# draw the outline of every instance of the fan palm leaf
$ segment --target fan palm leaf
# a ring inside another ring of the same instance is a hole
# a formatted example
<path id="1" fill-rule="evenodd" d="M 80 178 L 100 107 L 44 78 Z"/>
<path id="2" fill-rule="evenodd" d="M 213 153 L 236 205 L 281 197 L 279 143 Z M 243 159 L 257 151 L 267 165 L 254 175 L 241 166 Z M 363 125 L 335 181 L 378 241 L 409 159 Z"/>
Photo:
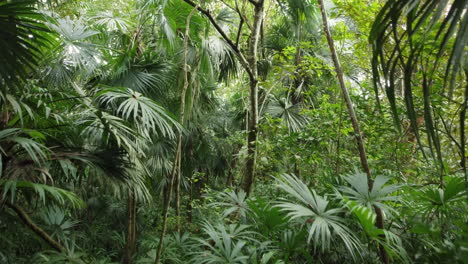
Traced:
<path id="1" fill-rule="evenodd" d="M 384 210 L 388 213 L 397 211 L 383 202 L 393 202 L 397 201 L 401 198 L 393 194 L 402 187 L 399 185 L 386 185 L 390 178 L 380 175 L 377 176 L 373 181 L 373 185 L 371 190 L 368 189 L 368 184 L 367 175 L 362 172 L 355 172 L 343 177 L 343 179 L 351 186 L 340 186 L 338 189 L 346 196 L 359 204 L 371 209 L 375 206 Z"/>
<path id="2" fill-rule="evenodd" d="M 148 132 L 159 133 L 165 137 L 174 137 L 175 135 L 173 128 L 181 130 L 181 127 L 164 108 L 160 106 L 154 101 L 131 89 L 113 88 L 105 88 L 96 95 L 96 99 L 98 102 L 108 106 L 115 106 L 115 113 L 124 119 L 132 122 L 136 125 L 142 133 L 149 136 Z"/>
<path id="3" fill-rule="evenodd" d="M 265 112 L 269 114 L 273 117 L 282 119 L 284 123 L 289 130 L 289 131 L 296 132 L 300 130 L 309 123 L 308 117 L 300 113 L 301 109 L 301 105 L 292 103 L 289 98 L 279 98 L 273 97 L 266 107 Z"/>
<path id="4" fill-rule="evenodd" d="M 207 222 L 203 224 L 203 232 L 208 235 L 209 240 L 201 239 L 195 239 L 207 249 L 209 249 L 197 253 L 193 260 L 196 263 L 233 263 L 231 264 L 240 263 L 248 263 L 249 256 L 244 252 L 248 241 L 259 242 L 252 238 L 256 233 L 248 230 L 248 226 L 244 225 L 229 225 L 228 228 L 222 224 L 213 225 Z M 213 243 L 208 242 L 213 240 Z"/>
<path id="5" fill-rule="evenodd" d="M 60 37 L 54 44 L 54 48 L 50 50 L 46 60 L 47 65 L 44 70 L 44 79 L 50 84 L 59 87 L 72 84 L 79 74 L 89 76 L 96 71 L 102 61 L 102 55 L 98 46 L 89 41 L 94 36 L 100 32 L 90 29 L 82 19 L 74 20 L 69 17 L 60 18 L 53 22 L 48 24 L 49 28 L 58 34 Z"/>
<path id="6" fill-rule="evenodd" d="M 359 241 L 351 230 L 345 224 L 345 220 L 339 215 L 343 212 L 342 208 L 329 208 L 329 202 L 326 197 L 319 196 L 314 190 L 310 190 L 303 182 L 293 175 L 283 174 L 277 181 L 277 186 L 296 199 L 300 203 L 284 199 L 276 205 L 283 211 L 287 212 L 291 220 L 297 219 L 301 219 L 302 223 L 309 224 L 309 228 L 308 242 L 313 240 L 315 249 L 320 245 L 321 251 L 330 250 L 331 244 L 335 237 L 338 237 L 351 255 L 355 258 L 359 253 L 361 246 Z"/>

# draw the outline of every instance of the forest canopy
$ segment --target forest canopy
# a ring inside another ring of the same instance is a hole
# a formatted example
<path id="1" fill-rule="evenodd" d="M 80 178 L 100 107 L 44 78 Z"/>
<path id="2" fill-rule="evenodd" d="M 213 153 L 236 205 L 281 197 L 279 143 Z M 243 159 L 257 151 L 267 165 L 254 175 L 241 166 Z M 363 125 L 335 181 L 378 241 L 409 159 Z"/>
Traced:
<path id="1" fill-rule="evenodd" d="M 468 263 L 468 178 L 467 169 L 468 47 L 468 0 L 26 0 L 0 0 L 0 264 L 59 263 L 91 264 L 198 263 L 230 264 L 348 263 Z"/>

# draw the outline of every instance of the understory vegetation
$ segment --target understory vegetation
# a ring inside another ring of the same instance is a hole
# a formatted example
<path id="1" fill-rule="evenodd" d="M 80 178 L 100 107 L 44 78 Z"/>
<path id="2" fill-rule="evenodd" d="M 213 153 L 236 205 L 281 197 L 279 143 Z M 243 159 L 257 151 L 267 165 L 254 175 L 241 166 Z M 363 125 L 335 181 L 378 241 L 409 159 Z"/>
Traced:
<path id="1" fill-rule="evenodd" d="M 208 263 L 282 264 L 293 263 L 468 263 L 468 216 L 467 133 L 466 120 L 468 104 L 468 0 L 14 0 L 0 0 L 0 264 L 69 263 L 81 264 Z"/>

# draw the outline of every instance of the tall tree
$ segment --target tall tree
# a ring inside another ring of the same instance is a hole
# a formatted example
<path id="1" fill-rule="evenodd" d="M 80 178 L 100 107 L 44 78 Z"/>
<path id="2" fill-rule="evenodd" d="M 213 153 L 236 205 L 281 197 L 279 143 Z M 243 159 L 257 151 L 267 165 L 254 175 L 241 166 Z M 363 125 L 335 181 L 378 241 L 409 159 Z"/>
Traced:
<path id="1" fill-rule="evenodd" d="M 177 210 L 180 210 L 180 181 L 181 177 L 182 145 L 182 133 L 179 131 L 177 138 L 177 144 L 175 156 L 173 164 L 173 168 L 170 176 L 165 202 L 163 206 L 163 216 L 162 229 L 156 253 L 155 264 L 159 264 L 160 262 L 167 226 L 168 211 L 172 195 L 173 188 L 177 188 L 177 193 L 176 202 Z M 196 10 L 197 6 L 195 6 L 187 17 L 186 20 L 183 48 L 183 72 L 184 78 L 181 96 L 179 121 L 183 125 L 185 120 L 186 100 L 186 95 L 189 84 L 188 54 L 190 31 L 190 25 L 191 19 Z M 177 227 L 180 232 L 180 218 L 177 221 Z M 178 218 L 181 214 L 177 214 Z"/>
<path id="2" fill-rule="evenodd" d="M 361 131 L 348 90 L 345 83 L 343 70 L 335 48 L 334 41 L 329 29 L 327 16 L 325 6 L 323 0 L 318 0 L 321 12 L 323 24 L 323 28 L 336 72 L 339 84 L 348 112 L 353 128 L 358 149 L 362 168 L 367 175 L 368 191 L 371 192 L 373 188 L 373 182 L 370 168 L 368 162 Z M 384 227 L 384 223 L 383 214 L 380 208 L 375 207 L 377 218 L 376 226 L 382 230 Z M 389 256 L 383 245 L 379 245 L 380 255 L 381 261 L 384 263 L 389 263 Z"/>
<path id="3" fill-rule="evenodd" d="M 255 169 L 257 149 L 258 121 L 258 86 L 259 82 L 258 73 L 258 67 L 257 63 L 258 59 L 258 47 L 260 38 L 260 34 L 264 16 L 264 0 L 248 0 L 254 9 L 250 35 L 249 52 L 246 54 L 240 49 L 237 41 L 234 41 L 227 35 L 209 10 L 205 9 L 194 2 L 190 0 L 183 0 L 187 3 L 194 7 L 207 17 L 216 30 L 227 43 L 237 56 L 240 63 L 248 75 L 249 79 L 250 94 L 249 97 L 250 103 L 247 149 L 248 154 L 246 164 L 246 170 L 243 184 L 243 188 L 248 195 L 251 191 L 255 176 Z M 243 14 L 237 9 L 241 21 L 244 20 L 245 14 Z M 242 35 L 242 27 L 239 27 L 238 36 Z"/>

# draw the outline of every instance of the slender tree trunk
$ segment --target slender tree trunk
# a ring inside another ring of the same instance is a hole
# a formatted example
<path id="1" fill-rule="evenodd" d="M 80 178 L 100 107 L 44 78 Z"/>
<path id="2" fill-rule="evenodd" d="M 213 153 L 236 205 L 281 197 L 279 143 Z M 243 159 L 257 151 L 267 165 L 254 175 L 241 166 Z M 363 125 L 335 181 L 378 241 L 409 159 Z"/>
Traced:
<path id="1" fill-rule="evenodd" d="M 34 223 L 29 216 L 22 207 L 19 206 L 8 202 L 6 200 L 5 204 L 13 210 L 15 211 L 18 216 L 28 228 L 29 228 L 35 233 L 49 245 L 57 251 L 60 252 L 67 252 L 66 248 L 53 238 L 46 232 L 41 228 Z"/>
<path id="2" fill-rule="evenodd" d="M 237 45 L 228 37 L 209 10 L 201 8 L 193 0 L 183 0 L 196 9 L 198 9 L 203 15 L 207 17 L 216 30 L 232 49 L 237 56 L 240 63 L 245 70 L 249 77 L 250 94 L 249 98 L 250 100 L 249 127 L 247 143 L 248 155 L 246 163 L 246 174 L 244 178 L 243 188 L 248 195 L 251 191 L 254 180 L 256 157 L 256 149 L 258 117 L 258 69 L 257 65 L 258 55 L 258 45 L 260 37 L 262 23 L 264 15 L 264 0 L 248 0 L 254 7 L 254 21 L 251 28 L 249 54 L 248 59 L 247 59 Z M 242 14 L 239 13 L 242 19 Z"/>
<path id="3" fill-rule="evenodd" d="M 6 199 L 1 198 L 2 196 L 3 198 L 3 194 L 0 190 L 0 192 L 0 219 L 3 211 L 4 211 L 5 205 L 5 201 Z"/>
<path id="4" fill-rule="evenodd" d="M 329 30 L 328 21 L 323 0 L 318 0 L 321 12 L 324 32 L 326 36 L 339 83 L 347 108 L 354 131 L 362 167 L 367 175 L 367 178 L 369 191 L 371 191 L 373 186 L 373 181 L 371 177 L 371 172 L 368 163 L 362 136 L 352 102 L 345 84 L 343 71 L 335 48 L 334 41 Z M 374 208 L 377 216 L 376 225 L 379 229 L 384 229 L 384 221 L 381 209 L 375 206 Z M 382 262 L 386 264 L 390 262 L 388 254 L 383 246 L 379 244 L 379 255 Z"/>
<path id="5" fill-rule="evenodd" d="M 176 224 L 177 232 L 180 232 L 180 192 L 181 172 L 181 154 L 179 154 L 177 164 L 178 164 L 177 169 L 175 176 L 175 180 L 174 184 L 175 188 L 175 206 L 176 220 Z M 180 134 L 179 137 L 177 146 L 178 145 L 181 149 L 182 142 L 182 138 Z"/>
<path id="6" fill-rule="evenodd" d="M 166 195 L 164 198 L 163 210 L 162 217 L 163 217 L 162 224 L 162 228 L 158 245 L 157 250 L 155 261 L 155 264 L 159 264 L 162 252 L 163 247 L 163 243 L 167 229 L 167 221 L 169 209 L 169 205 L 170 205 L 173 187 L 176 170 L 176 168 L 178 160 L 178 155 L 180 155 L 180 153 L 178 149 L 176 151 L 176 156 L 174 162 L 173 167 L 167 187 Z"/>
<path id="7" fill-rule="evenodd" d="M 126 245 L 124 255 L 123 263 L 128 264 L 133 264 L 133 256 L 136 250 L 136 203 L 135 194 L 131 190 L 128 195 L 127 214 L 127 232 Z"/>
<path id="8" fill-rule="evenodd" d="M 179 131 L 178 140 L 176 154 L 174 161 L 172 172 L 166 199 L 166 203 L 163 209 L 163 218 L 162 229 L 160 239 L 158 246 L 156 255 L 155 264 L 159 264 L 162 252 L 164 239 L 167 228 L 167 223 L 168 211 L 171 199 L 174 180 L 177 184 L 176 189 L 176 204 L 177 226 L 178 231 L 180 231 L 180 189 L 181 165 L 182 135 Z M 186 92 L 189 84 L 188 75 L 188 67 L 187 63 L 188 49 L 188 43 L 190 35 L 190 24 L 191 18 L 197 9 L 198 5 L 195 5 L 191 12 L 188 16 L 186 20 L 186 27 L 184 39 L 184 62 L 183 66 L 184 78 L 184 82 L 182 91 L 181 95 L 180 116 L 180 122 L 183 126 L 185 119 L 185 102 Z"/>
<path id="9" fill-rule="evenodd" d="M 230 162 L 230 163 L 227 180 L 226 181 L 226 186 L 229 187 L 233 186 L 235 182 L 234 181 L 234 169 L 236 166 L 238 160 L 236 157 L 232 157 L 232 159 Z M 233 152 L 232 155 L 233 156 L 240 151 L 236 148 L 236 151 Z"/>
<path id="10" fill-rule="evenodd" d="M 465 128 L 466 114 L 468 106 L 468 68 L 466 68 L 465 71 L 466 85 L 464 95 L 464 100 L 462 105 L 462 109 L 460 113 L 460 138 L 461 152 L 461 156 L 460 165 L 463 171 L 465 179 L 465 188 L 468 188 L 468 177 L 466 163 L 467 163 L 466 156 L 466 141 Z"/>
<path id="11" fill-rule="evenodd" d="M 190 185 L 189 198 L 187 202 L 187 219 L 188 223 L 192 223 L 193 217 L 192 211 L 193 211 L 192 205 L 193 199 L 193 183 L 191 180 Z"/>
<path id="12" fill-rule="evenodd" d="M 258 69 L 257 65 L 258 53 L 258 45 L 264 13 L 264 0 L 260 0 L 254 3 L 254 19 L 253 28 L 250 37 L 249 62 L 251 71 L 250 80 L 250 106 L 249 127 L 247 147 L 248 156 L 246 163 L 246 173 L 243 184 L 244 191 L 249 195 L 252 190 L 255 175 L 256 157 L 257 151 L 256 144 L 257 146 L 258 124 Z"/>

